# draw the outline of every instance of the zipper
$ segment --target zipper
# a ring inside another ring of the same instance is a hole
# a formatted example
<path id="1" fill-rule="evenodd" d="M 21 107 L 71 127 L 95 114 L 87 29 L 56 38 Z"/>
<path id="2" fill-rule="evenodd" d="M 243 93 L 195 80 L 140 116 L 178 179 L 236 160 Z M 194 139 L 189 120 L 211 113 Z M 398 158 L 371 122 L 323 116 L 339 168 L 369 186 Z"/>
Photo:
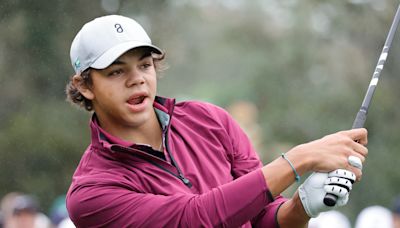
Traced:
<path id="1" fill-rule="evenodd" d="M 161 165 L 155 162 L 145 158 L 139 155 L 130 153 L 130 149 L 126 148 L 122 146 L 116 146 L 119 148 L 125 153 L 127 153 L 131 155 L 142 159 L 161 169 L 170 174 L 181 180 L 188 188 L 192 188 L 192 184 L 189 179 L 186 178 L 180 168 L 172 154 L 171 155 L 170 150 L 168 142 L 168 129 L 170 128 L 172 115 L 170 115 L 170 118 L 167 126 L 163 127 L 162 132 L 162 140 L 166 150 L 171 160 L 172 165 L 174 166 L 178 173 L 178 175 L 172 172 Z M 174 107 L 174 105 L 171 110 L 171 113 L 173 113 Z M 156 159 L 161 159 L 154 156 Z M 153 156 L 154 155 L 149 154 L 149 156 Z"/>
<path id="2" fill-rule="evenodd" d="M 176 169 L 178 172 L 179 177 L 178 177 L 187 187 L 191 188 L 192 186 L 192 184 L 189 179 L 186 178 L 180 168 L 178 164 L 171 153 L 170 154 L 170 150 L 168 140 L 168 129 L 170 129 L 171 122 L 172 118 L 172 114 L 174 109 L 174 105 L 171 110 L 170 120 L 169 121 L 168 126 L 165 127 L 165 129 L 163 129 L 163 140 L 165 144 L 165 148 L 170 158 L 173 165 Z"/>
<path id="3" fill-rule="evenodd" d="M 178 177 L 187 187 L 191 188 L 192 186 L 191 182 L 183 175 L 183 173 L 177 163 L 172 155 L 169 150 L 169 148 L 167 136 L 165 136 L 165 143 L 166 149 L 173 165 L 176 169 L 178 172 Z"/>
<path id="4" fill-rule="evenodd" d="M 181 180 L 184 184 L 190 188 L 192 187 L 192 185 L 188 179 L 183 176 L 183 174 L 178 172 L 179 174 L 177 175 L 169 170 L 160 165 L 153 161 L 149 160 L 146 159 L 141 157 L 142 156 L 134 155 L 132 156 L 136 156 L 142 159 L 147 161 L 153 165 L 157 167 L 174 176 Z"/>
<path id="5" fill-rule="evenodd" d="M 131 153 L 130 149 L 122 146 L 116 145 L 115 148 L 116 146 L 119 150 L 119 152 L 125 153 L 132 156 L 139 158 L 159 168 L 168 173 L 181 180 L 187 187 L 191 188 L 192 186 L 191 182 L 186 178 L 184 177 L 182 173 L 178 171 L 178 175 L 177 175 L 164 167 L 161 165 L 151 160 L 147 159 L 142 156 L 135 154 Z M 154 156 L 154 158 L 158 159 L 162 160 L 161 159 Z M 151 155 L 150 155 L 148 156 L 153 156 Z"/>

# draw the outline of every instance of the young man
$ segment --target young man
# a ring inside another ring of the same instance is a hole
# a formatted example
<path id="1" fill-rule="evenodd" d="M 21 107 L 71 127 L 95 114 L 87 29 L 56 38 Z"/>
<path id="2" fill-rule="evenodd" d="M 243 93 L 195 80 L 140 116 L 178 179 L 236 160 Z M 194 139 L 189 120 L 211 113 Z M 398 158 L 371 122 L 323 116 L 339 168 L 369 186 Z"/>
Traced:
<path id="1" fill-rule="evenodd" d="M 132 19 L 116 15 L 98 18 L 84 25 L 75 38 L 71 47 L 71 60 L 76 74 L 71 79 L 67 87 L 69 100 L 93 112 L 90 124 L 92 140 L 74 174 L 71 186 L 67 195 L 67 207 L 71 218 L 77 227 L 276 227 L 305 227 L 310 217 L 316 217 L 319 212 L 335 208 L 325 206 L 322 201 L 327 192 L 338 196 L 337 206 L 346 205 L 352 184 L 346 178 L 355 179 L 361 177 L 361 170 L 351 165 L 348 161 L 355 161 L 360 167 L 367 154 L 367 131 L 363 129 L 338 132 L 315 141 L 297 146 L 267 165 L 263 166 L 247 137 L 236 123 L 223 109 L 208 103 L 192 101 L 177 103 L 172 99 L 157 96 L 157 82 L 156 71 L 164 57 L 163 51 L 151 44 L 151 40 L 141 26 Z M 302 175 L 311 171 L 317 171 L 305 181 L 291 199 L 282 198 L 279 194 Z"/>

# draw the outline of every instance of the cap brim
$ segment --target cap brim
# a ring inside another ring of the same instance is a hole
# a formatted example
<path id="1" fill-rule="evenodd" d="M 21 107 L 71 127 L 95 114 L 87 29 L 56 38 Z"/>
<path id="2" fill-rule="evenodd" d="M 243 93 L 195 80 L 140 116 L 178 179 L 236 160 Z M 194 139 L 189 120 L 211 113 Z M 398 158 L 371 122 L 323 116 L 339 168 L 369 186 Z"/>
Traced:
<path id="1" fill-rule="evenodd" d="M 156 53 L 160 54 L 164 53 L 159 48 L 153 45 L 147 43 L 132 41 L 124 43 L 123 43 L 112 48 L 108 50 L 104 53 L 90 65 L 91 68 L 98 69 L 102 69 L 106 68 L 110 65 L 120 56 L 129 50 L 140 47 L 148 47 L 153 49 Z"/>

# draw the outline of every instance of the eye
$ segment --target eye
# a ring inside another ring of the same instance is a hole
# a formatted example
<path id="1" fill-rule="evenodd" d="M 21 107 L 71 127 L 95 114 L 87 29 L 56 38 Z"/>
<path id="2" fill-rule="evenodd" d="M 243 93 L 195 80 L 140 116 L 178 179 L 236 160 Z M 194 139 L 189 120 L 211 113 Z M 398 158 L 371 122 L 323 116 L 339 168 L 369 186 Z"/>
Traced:
<path id="1" fill-rule="evenodd" d="M 113 70 L 108 73 L 108 76 L 118 76 L 123 74 L 124 72 L 125 71 L 121 68 Z"/>
<path id="2" fill-rule="evenodd" d="M 150 62 L 146 62 L 142 64 L 141 67 L 143 69 L 147 69 L 151 67 L 152 65 L 152 63 Z"/>

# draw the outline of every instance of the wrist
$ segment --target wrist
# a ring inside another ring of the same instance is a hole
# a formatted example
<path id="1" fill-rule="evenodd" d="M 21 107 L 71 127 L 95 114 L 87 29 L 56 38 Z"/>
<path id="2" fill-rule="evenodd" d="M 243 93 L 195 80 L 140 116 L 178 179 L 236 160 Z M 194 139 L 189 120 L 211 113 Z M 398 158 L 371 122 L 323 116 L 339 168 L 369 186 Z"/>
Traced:
<path id="1" fill-rule="evenodd" d="M 300 198 L 298 191 L 297 190 L 291 200 L 293 203 L 295 209 L 296 207 L 298 214 L 299 212 L 299 216 L 308 220 L 310 219 L 310 218 L 306 212 L 304 208 L 303 204 Z"/>
<path id="2" fill-rule="evenodd" d="M 315 164 L 314 159 L 306 149 L 304 145 L 298 145 L 290 150 L 286 153 L 286 157 L 291 161 L 294 167 L 299 175 L 302 176 L 309 171 L 313 170 L 314 162 Z"/>
<path id="3" fill-rule="evenodd" d="M 282 153 L 281 156 L 284 160 L 286 160 L 292 169 L 293 173 L 295 174 L 295 178 L 296 182 L 300 182 L 301 176 L 300 178 L 300 174 L 297 171 L 293 164 L 288 158 L 285 153 Z"/>
<path id="4" fill-rule="evenodd" d="M 308 222 L 310 218 L 305 211 L 302 204 L 299 196 L 297 192 L 296 192 L 292 199 L 290 199 L 283 204 L 279 209 L 277 216 L 278 222 L 281 228 L 290 227 L 304 227 Z"/>

